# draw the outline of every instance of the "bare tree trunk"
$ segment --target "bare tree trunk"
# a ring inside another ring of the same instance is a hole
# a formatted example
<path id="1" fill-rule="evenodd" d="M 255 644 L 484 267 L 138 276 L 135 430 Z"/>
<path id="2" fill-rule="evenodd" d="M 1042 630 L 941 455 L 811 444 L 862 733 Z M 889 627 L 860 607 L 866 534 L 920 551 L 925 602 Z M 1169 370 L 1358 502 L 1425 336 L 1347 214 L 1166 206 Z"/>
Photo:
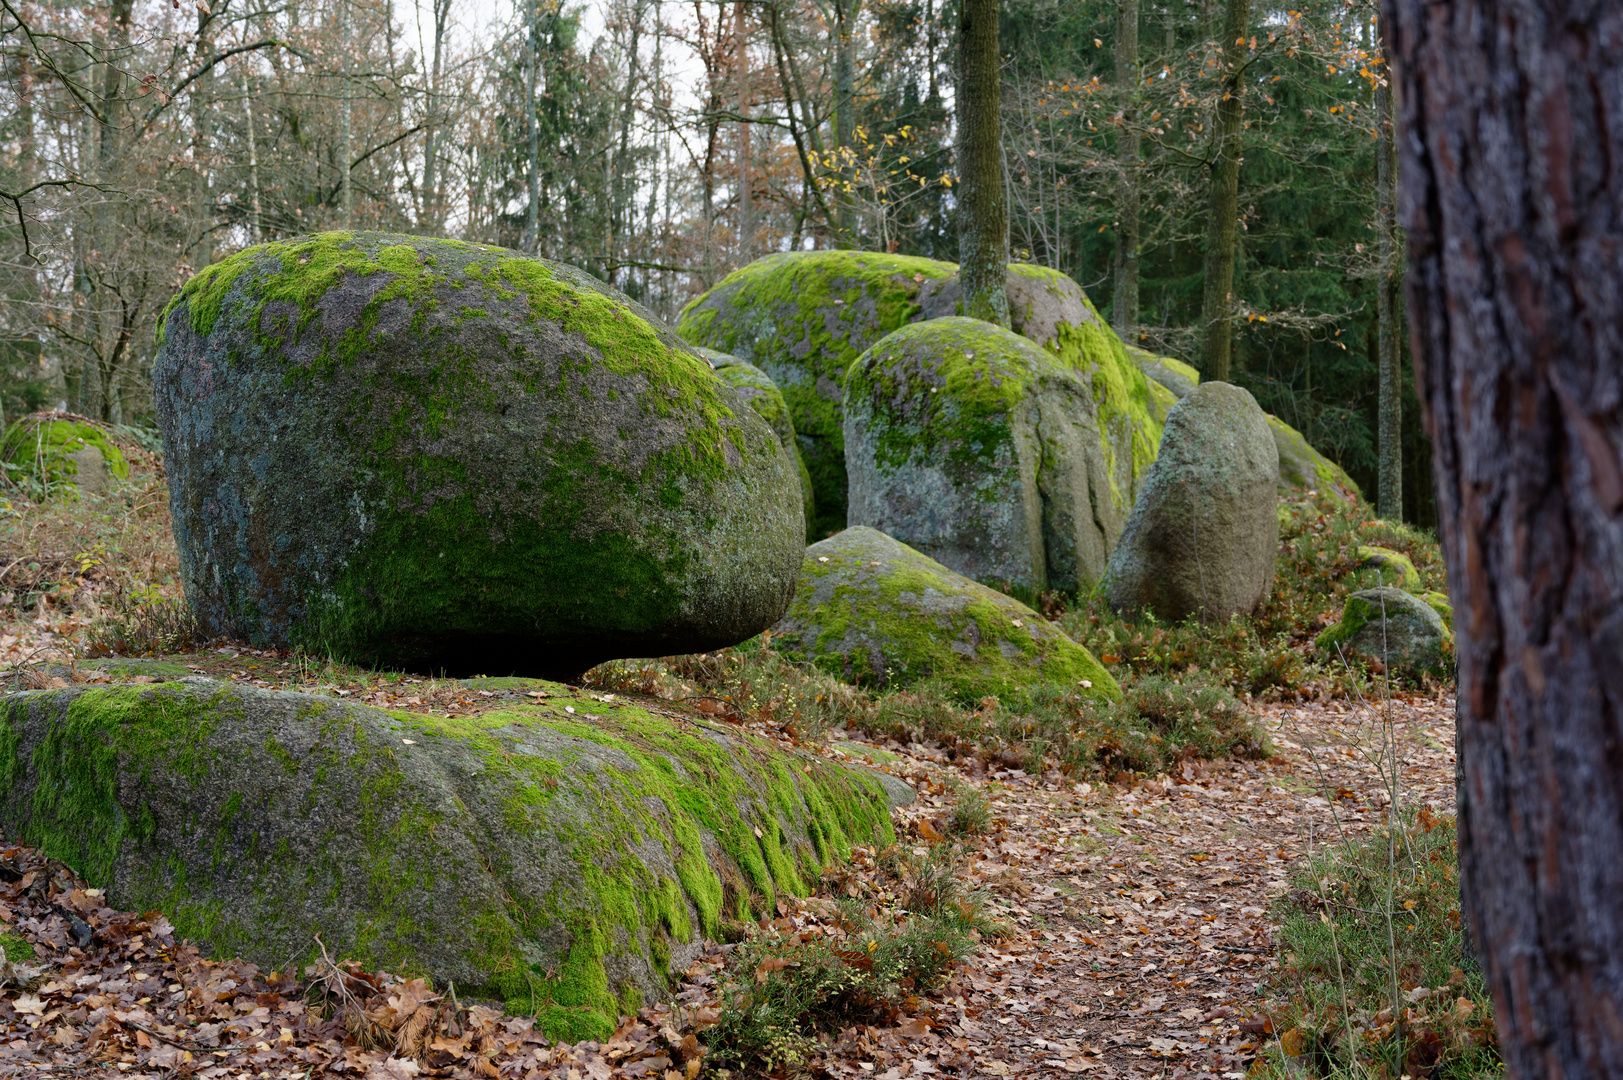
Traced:
<path id="1" fill-rule="evenodd" d="M 1238 181 L 1242 151 L 1244 71 L 1248 52 L 1244 43 L 1250 20 L 1250 0 L 1226 0 L 1221 44 L 1225 75 L 1216 109 L 1215 158 L 1211 166 L 1208 226 L 1204 267 L 1202 318 L 1202 367 L 1205 378 L 1226 382 L 1230 377 L 1234 306 L 1233 289 L 1238 236 Z"/>
<path id="2" fill-rule="evenodd" d="M 339 159 L 339 177 L 341 222 L 344 229 L 353 229 L 353 207 L 351 182 L 352 142 L 352 111 L 350 69 L 351 35 L 350 0 L 339 0 L 340 25 L 339 30 L 339 46 L 343 53 L 342 72 L 341 121 Z"/>
<path id="3" fill-rule="evenodd" d="M 860 10 L 860 0 L 834 0 L 835 24 L 835 81 L 834 140 L 836 160 L 842 169 L 848 166 L 847 156 L 853 146 L 855 123 L 856 25 Z M 837 219 L 834 224 L 841 246 L 852 246 L 856 240 L 855 209 L 851 199 L 836 195 L 835 208 Z"/>
<path id="4" fill-rule="evenodd" d="M 261 230 L 262 212 L 257 147 L 257 139 L 248 80 L 244 72 L 241 81 L 246 136 L 249 152 L 250 209 L 251 216 L 247 226 L 250 243 L 257 243 Z"/>
<path id="5" fill-rule="evenodd" d="M 1009 327 L 1010 321 L 1006 292 L 1008 253 L 1008 208 L 1001 143 L 1001 78 L 998 42 L 998 0 L 961 0 L 957 92 L 958 224 L 961 280 L 965 315 Z"/>
<path id="6" fill-rule="evenodd" d="M 451 0 L 432 0 L 433 35 L 431 70 L 426 107 L 424 157 L 421 189 L 422 193 L 422 215 L 419 221 L 432 232 L 437 232 L 443 224 L 444 209 L 440 192 L 439 171 L 442 167 L 438 158 L 439 150 L 438 140 L 442 89 L 443 51 Z"/>
<path id="7" fill-rule="evenodd" d="M 1121 186 L 1118 212 L 1114 298 L 1112 308 L 1114 328 L 1124 340 L 1130 340 L 1138 320 L 1139 286 L 1138 282 L 1140 229 L 1139 173 L 1141 152 L 1135 107 L 1139 77 L 1139 0 L 1118 0 L 1115 48 L 1115 72 L 1122 125 L 1118 139 L 1118 166 L 1121 172 Z"/>
<path id="8" fill-rule="evenodd" d="M 1378 514 L 1383 518 L 1397 522 L 1403 518 L 1401 357 L 1397 325 L 1397 295 L 1399 268 L 1396 245 L 1396 152 L 1389 87 L 1378 84 L 1376 91 L 1377 145 L 1377 248 L 1379 263 L 1377 295 L 1379 351 L 1378 376 Z"/>
<path id="9" fill-rule="evenodd" d="M 739 176 L 739 259 L 741 264 L 750 262 L 753 258 L 755 225 L 751 191 L 750 140 L 747 39 L 746 32 L 746 9 L 744 0 L 734 0 L 735 28 L 735 75 L 737 96 Z"/>
<path id="10" fill-rule="evenodd" d="M 1402 218 L 1410 254 L 1406 281 L 1414 356 L 1438 487 L 1439 525 L 1454 603 L 1459 688 L 1456 724 L 1466 783 L 1459 821 L 1462 886 L 1471 933 L 1485 955 L 1501 1052 L 1510 1078 L 1623 1078 L 1623 686 L 1623 320 L 1623 216 L 1623 131 L 1616 119 L 1623 93 L 1623 6 L 1562 0 L 1384 0 L 1382 20 L 1396 61 Z"/>

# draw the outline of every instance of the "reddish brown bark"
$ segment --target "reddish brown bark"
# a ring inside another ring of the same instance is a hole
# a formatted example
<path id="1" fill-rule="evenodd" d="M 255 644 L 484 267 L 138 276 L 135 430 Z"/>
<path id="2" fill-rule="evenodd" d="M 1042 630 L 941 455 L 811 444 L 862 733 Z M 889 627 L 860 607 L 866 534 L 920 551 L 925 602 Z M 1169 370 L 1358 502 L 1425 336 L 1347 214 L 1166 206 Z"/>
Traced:
<path id="1" fill-rule="evenodd" d="M 1458 733 L 1465 771 L 1460 831 L 1466 913 L 1488 968 L 1509 1075 L 1540 1079 L 1623 1077 L 1623 573 L 1623 139 L 1623 6 L 1604 0 L 1383 0 L 1385 27 L 1397 61 L 1403 218 L 1410 244 L 1408 291 L 1417 375 L 1433 445 L 1441 533 L 1450 574 L 1459 660 Z"/>

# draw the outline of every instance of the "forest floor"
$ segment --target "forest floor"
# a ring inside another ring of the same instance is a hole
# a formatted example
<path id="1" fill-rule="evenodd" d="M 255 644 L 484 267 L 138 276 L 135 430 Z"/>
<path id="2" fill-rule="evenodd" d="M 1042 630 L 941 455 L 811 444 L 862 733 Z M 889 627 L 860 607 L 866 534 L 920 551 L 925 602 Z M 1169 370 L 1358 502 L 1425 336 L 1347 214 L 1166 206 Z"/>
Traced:
<path id="1" fill-rule="evenodd" d="M 1402 804 L 1441 816 L 1453 812 L 1452 697 L 1397 699 L 1377 708 L 1344 701 L 1255 707 L 1276 751 L 1265 761 L 1184 762 L 1177 774 L 1123 785 L 960 769 L 931 747 L 837 737 L 813 752 L 867 760 L 913 785 L 920 798 L 896 814 L 901 844 L 921 849 L 945 828 L 954 801 L 967 786 L 981 790 L 994 814 L 990 829 L 964 841 L 968 882 L 987 891 L 1007 934 L 990 936 L 948 983 L 887 1025 L 849 1028 L 831 1038 L 805 1074 L 897 1080 L 912 1076 L 1243 1077 L 1273 1029 L 1258 1007 L 1277 963 L 1270 908 L 1290 892 L 1289 877 L 1319 845 L 1366 832 L 1384 816 L 1391 790 L 1376 761 L 1385 738 L 1396 736 Z M 236 962 L 212 963 L 175 939 L 167 921 L 108 910 L 95 892 L 25 848 L 0 849 L 0 935 L 18 935 L 34 947 L 36 960 L 0 971 L 0 1075 L 298 1079 L 329 1074 L 390 1080 L 414 1076 L 697 1079 L 703 1070 L 704 1025 L 715 1013 L 731 947 L 717 947 L 694 964 L 672 1001 L 630 1017 L 606 1044 L 549 1045 L 521 1019 L 478 1008 L 432 1014 L 441 1004 L 423 984 L 323 967 L 316 988 Z M 367 704 L 462 715 L 501 705 L 505 696 L 452 681 L 344 681 L 273 655 L 228 648 L 178 658 L 199 675 L 336 695 Z M 382 1026 L 340 1022 L 308 1007 L 313 997 L 339 998 L 361 996 Z M 18 665 L 15 689 L 105 678 L 86 669 L 51 675 Z M 818 918 L 826 900 L 785 901 L 774 923 L 786 931 Z M 27 649 L 40 659 L 72 634 L 35 626 Z M 407 1054 L 407 1018 L 443 1017 Z M 783 733 L 750 723 L 751 734 L 785 740 Z M 859 852 L 857 874 L 874 854 Z"/>

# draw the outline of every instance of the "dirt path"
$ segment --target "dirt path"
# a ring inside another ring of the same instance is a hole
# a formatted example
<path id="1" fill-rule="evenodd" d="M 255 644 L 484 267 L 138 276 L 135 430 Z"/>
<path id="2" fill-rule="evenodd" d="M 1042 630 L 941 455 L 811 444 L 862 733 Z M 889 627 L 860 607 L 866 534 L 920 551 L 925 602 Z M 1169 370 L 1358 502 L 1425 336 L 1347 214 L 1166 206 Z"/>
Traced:
<path id="1" fill-rule="evenodd" d="M 1298 708 L 1264 707 L 1262 717 L 1279 753 L 1266 763 L 1220 763 L 1126 790 L 1007 775 L 960 779 L 983 788 L 1005 825 L 979 845 L 972 874 L 993 889 L 1021 931 L 969 963 L 950 1008 L 955 1018 L 932 1038 L 876 1056 L 873 1075 L 902 1077 L 931 1071 L 1015 1077 L 1087 1072 L 1103 1077 L 1241 1077 L 1258 1046 L 1255 1026 L 1245 1023 L 1274 964 L 1267 904 L 1285 888 L 1288 870 L 1328 837 L 1365 832 L 1380 817 L 1389 796 L 1371 755 L 1382 745 L 1382 724 L 1367 710 L 1336 703 Z M 1439 814 L 1453 811 L 1452 700 L 1395 703 L 1391 711 L 1402 767 L 1400 799 Z M 894 748 L 906 758 L 894 767 L 926 792 L 942 788 L 949 771 L 918 750 Z M 943 797 L 927 795 L 903 813 L 912 823 L 935 812 Z"/>
<path id="2" fill-rule="evenodd" d="M 1128 788 L 1007 772 L 972 773 L 928 747 L 836 742 L 825 751 L 833 756 L 863 756 L 915 786 L 920 799 L 899 813 L 898 834 L 913 847 L 941 830 L 962 785 L 978 787 L 993 808 L 995 827 L 973 842 L 968 874 L 1014 932 L 987 944 L 947 987 L 896 1026 L 848 1030 L 830 1047 L 821 1065 L 829 1075 L 893 1080 L 914 1076 L 1242 1077 L 1263 1036 L 1248 1022 L 1275 962 L 1267 909 L 1293 867 L 1328 838 L 1365 831 L 1380 818 L 1389 797 L 1375 760 L 1384 725 L 1369 709 L 1335 703 L 1258 710 L 1278 752 L 1270 761 L 1184 765 L 1180 773 Z M 119 1002 L 109 990 L 98 1012 L 16 988 L 0 993 L 0 1075 L 268 1077 L 353 1076 L 383 1080 L 416 1075 L 414 1063 L 342 1044 L 342 1031 L 313 1022 L 291 998 L 277 1014 L 280 987 L 267 985 L 246 1000 L 276 1017 L 246 1024 L 234 1043 L 229 1030 L 184 1062 L 180 1044 L 149 1037 L 162 1018 L 126 1021 Z M 608 1045 L 551 1046 L 492 1012 L 433 1075 L 608 1080 L 612 1075 L 694 1080 L 698 1059 L 684 1060 L 672 1012 L 657 1008 L 630 1022 Z M 1395 702 L 1389 713 L 1402 766 L 1401 799 L 1446 814 L 1453 805 L 1452 700 Z M 81 898 L 74 901 L 91 921 L 126 919 L 125 939 L 154 943 L 109 960 L 137 999 L 143 975 L 175 990 L 216 986 L 224 971 L 175 946 L 155 947 L 163 935 Z M 440 685 L 340 692 L 371 704 L 470 711 L 495 704 L 490 693 Z M 18 926 L 41 945 L 67 950 L 74 926 L 50 911 Z M 682 1015 L 715 1005 L 714 954 L 679 995 Z M 274 665 L 231 656 L 238 679 L 287 686 Z"/>

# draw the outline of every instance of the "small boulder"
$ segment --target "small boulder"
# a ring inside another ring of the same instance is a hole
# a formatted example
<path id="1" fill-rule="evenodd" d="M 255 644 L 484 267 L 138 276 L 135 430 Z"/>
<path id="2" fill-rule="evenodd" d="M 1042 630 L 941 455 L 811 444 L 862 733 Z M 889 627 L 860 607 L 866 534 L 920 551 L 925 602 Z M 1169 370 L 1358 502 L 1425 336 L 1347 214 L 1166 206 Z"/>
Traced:
<path id="1" fill-rule="evenodd" d="M 1278 489 L 1282 494 L 1303 489 L 1331 491 L 1346 501 L 1360 492 L 1357 485 L 1341 467 L 1314 449 L 1298 431 L 1271 413 L 1266 417 L 1275 440 L 1279 463 Z M 1201 382 L 1198 370 L 1172 357 L 1159 356 L 1134 346 L 1128 346 L 1128 351 L 1140 369 L 1167 396 L 1157 401 L 1167 401 L 1166 409 L 1192 391 Z"/>
<path id="2" fill-rule="evenodd" d="M 1449 597 L 1446 593 L 1437 591 L 1426 591 L 1418 594 L 1419 598 L 1434 610 L 1438 614 L 1445 626 L 1451 630 L 1452 626 L 1452 605 Z"/>
<path id="3" fill-rule="evenodd" d="M 920 292 L 927 283 L 953 275 L 956 265 L 923 258 L 839 250 L 772 254 L 738 269 L 682 310 L 677 330 L 688 342 L 737 356 L 765 371 L 783 393 L 813 482 L 817 514 L 808 535 L 823 535 L 844 528 L 846 521 L 846 480 L 840 399 L 846 370 L 855 358 L 888 333 L 921 317 Z"/>
<path id="4" fill-rule="evenodd" d="M 1108 567 L 1109 602 L 1119 611 L 1148 610 L 1169 623 L 1196 616 L 1206 623 L 1252 612 L 1267 596 L 1274 577 L 1279 527 L 1276 505 L 1277 454 L 1265 415 L 1249 392 L 1226 383 L 1208 382 L 1192 391 L 1170 411 L 1159 451 Z"/>
<path id="5" fill-rule="evenodd" d="M 712 366 L 720 377 L 769 424 L 796 463 L 801 485 L 804 517 L 809 526 L 815 519 L 815 507 L 812 481 L 804 461 L 786 402 L 776 384 L 759 368 L 734 356 L 700 346 L 693 349 Z"/>
<path id="6" fill-rule="evenodd" d="M 1346 601 L 1340 622 L 1326 629 L 1316 639 L 1317 648 L 1333 657 L 1343 651 L 1379 661 L 1397 670 L 1445 674 L 1448 666 L 1447 650 L 1453 638 L 1438 612 L 1427 602 L 1398 588 L 1383 586 L 1351 594 Z"/>
<path id="7" fill-rule="evenodd" d="M 520 704 L 456 719 L 374 709 L 326 697 L 258 689 L 194 677 L 157 684 L 18 693 L 1 702 L 0 823 L 9 841 L 31 844 L 72 867 L 122 909 L 157 910 L 212 957 L 242 956 L 268 970 L 301 965 L 321 955 L 316 936 L 334 956 L 455 986 L 464 997 L 496 999 L 558 1040 L 607 1039 L 622 1014 L 634 1015 L 647 999 L 664 997 L 708 936 L 775 912 L 776 897 L 808 894 L 824 868 L 849 858 L 855 844 L 877 850 L 894 841 L 888 786 L 867 769 L 850 769 L 724 728 L 542 683 Z"/>
<path id="8" fill-rule="evenodd" d="M 947 316 L 897 329 L 859 357 L 847 374 L 843 404 L 851 522 L 881 531 L 956 572 L 997 587 L 1018 589 L 1029 597 L 1051 588 L 1073 593 L 1098 581 L 1126 515 L 1116 512 L 1116 492 L 1094 391 L 1077 372 L 1028 339 L 980 320 Z"/>
<path id="9" fill-rule="evenodd" d="M 1379 572 L 1382 584 L 1390 584 L 1411 593 L 1418 593 L 1422 588 L 1422 580 L 1412 561 L 1407 555 L 1392 549 L 1377 545 L 1360 545 L 1357 550 L 1357 556 L 1363 567 L 1375 569 Z"/>
<path id="10" fill-rule="evenodd" d="M 929 677 L 944 680 L 961 699 L 971 701 L 1043 682 L 1072 687 L 1102 698 L 1119 698 L 1120 692 L 1112 677 L 1089 652 L 1024 604 L 952 571 L 875 529 L 856 525 L 807 549 L 801 583 L 788 614 L 771 632 L 776 647 L 791 658 L 811 662 L 845 680 L 875 687 L 903 687 Z"/>
<path id="11" fill-rule="evenodd" d="M 125 455 L 108 436 L 103 426 L 86 418 L 67 413 L 47 413 L 27 415 L 11 425 L 0 438 L 0 456 L 16 473 L 36 480 L 48 490 L 65 490 L 83 495 L 104 494 L 116 479 L 128 479 L 129 466 Z"/>
<path id="12" fill-rule="evenodd" d="M 364 664 L 453 673 L 531 674 L 567 679 L 608 658 L 700 651 L 745 640 L 779 619 L 793 593 L 805 536 L 796 466 L 769 425 L 662 324 L 632 301 L 577 269 L 490 246 L 382 233 L 327 233 L 248 248 L 199 273 L 164 312 L 155 364 L 154 405 L 163 433 L 174 527 L 188 601 L 206 631 L 273 646 L 299 645 Z"/>

